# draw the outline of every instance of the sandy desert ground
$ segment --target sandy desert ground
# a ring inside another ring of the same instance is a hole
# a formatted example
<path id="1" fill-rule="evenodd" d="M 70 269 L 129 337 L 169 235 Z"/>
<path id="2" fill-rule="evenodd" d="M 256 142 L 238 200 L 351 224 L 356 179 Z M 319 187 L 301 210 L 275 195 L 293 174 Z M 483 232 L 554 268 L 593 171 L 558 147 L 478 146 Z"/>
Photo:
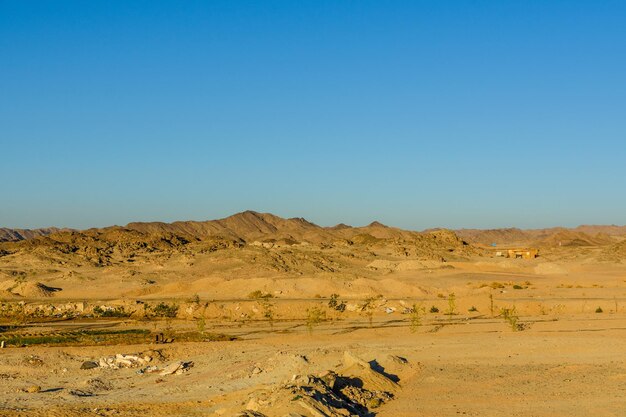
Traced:
<path id="1" fill-rule="evenodd" d="M 626 409 L 626 248 L 622 229 L 600 234 L 593 230 L 510 231 L 409 232 L 375 223 L 360 229 L 342 225 L 324 229 L 300 219 L 284 219 L 248 211 L 219 221 L 164 224 L 139 224 L 86 231 L 57 231 L 0 244 L 0 380 L 0 415 L 15 416 L 349 416 L 623 416 Z M 538 247 L 541 255 L 535 259 L 498 258 L 485 242 L 498 241 L 497 248 L 505 247 Z"/>

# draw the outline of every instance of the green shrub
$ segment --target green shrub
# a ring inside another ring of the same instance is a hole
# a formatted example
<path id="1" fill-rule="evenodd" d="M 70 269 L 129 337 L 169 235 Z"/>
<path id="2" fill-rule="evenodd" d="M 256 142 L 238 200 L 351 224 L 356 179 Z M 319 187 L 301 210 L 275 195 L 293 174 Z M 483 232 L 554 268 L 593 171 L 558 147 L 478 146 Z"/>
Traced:
<path id="1" fill-rule="evenodd" d="M 122 306 L 115 307 L 109 308 L 103 308 L 97 305 L 93 310 L 94 315 L 98 317 L 119 318 L 123 318 L 128 317 L 132 314 L 126 311 Z"/>
<path id="2" fill-rule="evenodd" d="M 269 298 L 273 298 L 273 295 L 269 293 L 264 292 L 260 290 L 256 290 L 250 293 L 249 293 L 247 297 L 250 299 L 258 299 Z"/>
<path id="3" fill-rule="evenodd" d="M 410 310 L 410 329 L 412 333 L 416 332 L 422 324 L 421 319 L 422 319 L 421 314 L 425 312 L 425 308 L 421 305 L 414 304 Z"/>
<path id="4" fill-rule="evenodd" d="M 454 293 L 450 293 L 448 297 L 448 309 L 445 313 L 450 316 L 457 314 L 456 311 L 456 297 Z"/>
<path id="5" fill-rule="evenodd" d="M 346 302 L 344 301 L 340 301 L 339 299 L 339 295 L 337 294 L 332 294 L 328 303 L 328 307 L 341 312 L 344 312 L 346 308 Z"/>
<path id="6" fill-rule="evenodd" d="M 170 305 L 162 302 L 152 308 L 152 314 L 156 317 L 175 318 L 178 312 L 179 306 L 175 304 Z"/>
<path id="7" fill-rule="evenodd" d="M 314 327 L 321 322 L 326 319 L 326 312 L 318 307 L 313 307 L 307 310 L 307 314 L 306 325 L 309 333 L 312 333 Z"/>
<path id="8" fill-rule="evenodd" d="M 513 331 L 521 331 L 526 328 L 525 324 L 519 323 L 519 317 L 516 311 L 515 305 L 514 307 L 508 308 L 501 308 L 501 314 L 504 319 L 509 325 Z"/>

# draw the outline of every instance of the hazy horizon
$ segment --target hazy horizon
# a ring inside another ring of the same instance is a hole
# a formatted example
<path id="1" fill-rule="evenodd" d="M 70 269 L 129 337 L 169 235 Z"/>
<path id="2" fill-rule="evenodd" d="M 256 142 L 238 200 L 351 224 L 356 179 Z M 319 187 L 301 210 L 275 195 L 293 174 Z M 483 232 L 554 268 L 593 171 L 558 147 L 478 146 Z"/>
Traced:
<path id="1" fill-rule="evenodd" d="M 84 229 L 138 221 L 208 220 L 250 209 L 286 217 L 303 217 L 319 225 L 381 223 L 414 231 L 431 228 L 574 227 L 583 224 L 626 224 L 626 195 L 619 186 L 626 175 L 626 119 L 623 114 L 626 92 L 625 29 L 626 3 L 613 1 L 497 2 L 224 2 L 12 2 L 0 1 L 0 143 L 2 147 L 0 227 L 31 228 L 54 226 Z"/>
<path id="2" fill-rule="evenodd" d="M 581 226 L 615 226 L 620 227 L 624 225 L 609 223 L 605 224 L 595 223 L 584 223 L 573 225 L 551 225 L 543 227 L 536 227 L 526 228 L 513 225 L 505 225 L 493 227 L 479 227 L 463 226 L 457 227 L 436 225 L 431 227 L 417 228 L 405 227 L 394 224 L 383 222 L 378 219 L 374 219 L 365 223 L 357 224 L 353 224 L 342 221 L 331 223 L 320 223 L 306 217 L 294 215 L 279 215 L 274 213 L 248 209 L 238 212 L 212 218 L 194 219 L 156 220 L 133 220 L 123 223 L 92 225 L 85 227 L 75 227 L 64 225 L 52 225 L 32 227 L 11 227 L 0 224 L 0 228 L 17 229 L 36 229 L 54 227 L 62 229 L 66 228 L 78 230 L 86 230 L 92 228 L 101 228 L 118 226 L 123 227 L 131 223 L 141 223 L 160 222 L 167 223 L 193 221 L 198 222 L 218 220 L 234 215 L 240 214 L 246 211 L 251 211 L 263 214 L 272 214 L 286 219 L 297 218 L 303 218 L 308 221 L 322 227 L 332 227 L 341 224 L 345 224 L 352 227 L 361 227 L 370 225 L 371 223 L 378 222 L 386 226 L 409 230 L 419 231 L 439 228 L 460 230 L 461 229 L 479 229 L 483 230 L 494 229 L 505 229 L 514 228 L 524 230 L 555 228 L 563 227 L 566 228 L 575 228 Z"/>

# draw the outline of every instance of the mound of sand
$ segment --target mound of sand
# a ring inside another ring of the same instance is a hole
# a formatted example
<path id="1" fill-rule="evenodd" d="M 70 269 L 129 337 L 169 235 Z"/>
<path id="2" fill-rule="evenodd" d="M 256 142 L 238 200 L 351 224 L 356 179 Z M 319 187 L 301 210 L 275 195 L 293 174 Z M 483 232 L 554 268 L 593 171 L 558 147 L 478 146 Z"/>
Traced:
<path id="1" fill-rule="evenodd" d="M 52 297 L 54 293 L 61 290 L 61 288 L 50 287 L 40 282 L 30 282 L 16 283 L 13 281 L 6 281 L 0 284 L 0 291 L 6 292 L 15 296 L 19 296 L 33 298 L 41 298 Z"/>

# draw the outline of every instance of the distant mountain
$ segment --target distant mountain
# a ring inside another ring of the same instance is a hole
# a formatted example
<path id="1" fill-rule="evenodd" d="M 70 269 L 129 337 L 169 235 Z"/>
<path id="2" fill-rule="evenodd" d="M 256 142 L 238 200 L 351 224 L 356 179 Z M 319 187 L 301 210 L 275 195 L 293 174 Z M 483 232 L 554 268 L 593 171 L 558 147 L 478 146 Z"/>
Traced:
<path id="1" fill-rule="evenodd" d="M 59 231 L 63 229 L 61 229 L 54 227 L 48 227 L 50 228 L 28 229 L 22 229 L 0 228 L 0 242 L 14 242 L 18 241 L 31 239 L 38 236 L 45 236 Z"/>
<path id="2" fill-rule="evenodd" d="M 472 243 L 477 243 L 487 245 L 494 243 L 500 245 L 530 245 L 543 247 L 564 246 L 600 246 L 613 244 L 621 238 L 626 238 L 626 226 L 592 226 L 584 225 L 573 228 L 558 227 L 542 229 L 530 229 L 524 230 L 516 228 L 488 229 L 460 229 L 455 231 L 458 236 Z"/>
<path id="3" fill-rule="evenodd" d="M 529 233 L 517 228 L 504 228 L 502 229 L 463 229 L 455 230 L 458 236 L 472 243 L 479 243 L 487 245 L 494 243 L 499 244 L 505 244 L 526 243 L 531 241 L 535 238 Z"/>
<path id="4" fill-rule="evenodd" d="M 382 249 L 400 256 L 443 261 L 449 259 L 461 258 L 478 253 L 476 249 L 462 240 L 453 231 L 441 230 L 429 232 L 408 231 L 391 227 L 375 222 L 363 227 L 354 227 L 343 225 L 336 227 L 321 227 L 302 218 L 283 218 L 267 213 L 246 211 L 222 219 L 205 221 L 180 221 L 172 223 L 151 222 L 147 223 L 131 223 L 125 226 L 115 226 L 78 231 L 66 230 L 1 244 L 2 256 L 10 254 L 28 254 L 55 263 L 81 264 L 85 262 L 94 266 L 107 266 L 123 263 L 133 263 L 138 259 L 156 256 L 167 257 L 174 253 L 192 255 L 196 253 L 210 253 L 220 250 L 236 250 L 243 247 L 295 247 L 299 245 L 315 247 L 319 250 L 330 248 L 356 248 L 371 257 L 371 250 Z"/>
<path id="5" fill-rule="evenodd" d="M 277 239 L 307 240 L 316 241 L 327 239 L 331 237 L 331 232 L 302 218 L 294 218 L 286 219 L 267 213 L 260 213 L 253 211 L 245 211 L 222 219 L 205 221 L 180 221 L 169 223 L 152 222 L 148 223 L 137 222 L 128 224 L 125 228 L 146 233 L 164 232 L 187 236 L 199 239 L 215 236 L 232 239 L 240 239 L 248 241 L 270 238 Z"/>

